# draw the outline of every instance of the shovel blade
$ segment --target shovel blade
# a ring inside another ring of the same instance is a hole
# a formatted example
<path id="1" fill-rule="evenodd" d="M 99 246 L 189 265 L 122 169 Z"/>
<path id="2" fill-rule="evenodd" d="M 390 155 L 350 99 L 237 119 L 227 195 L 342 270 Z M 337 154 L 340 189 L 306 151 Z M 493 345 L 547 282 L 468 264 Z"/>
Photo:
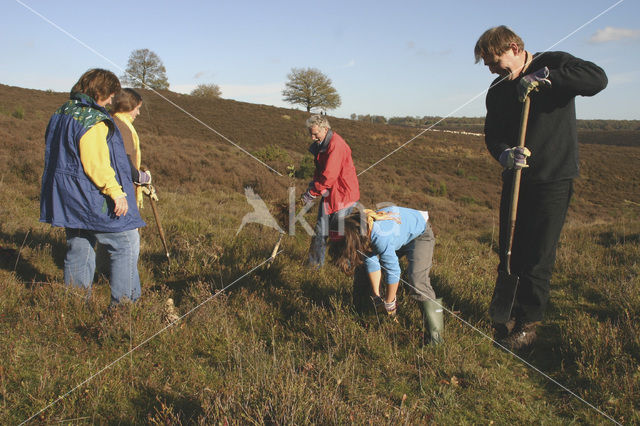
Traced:
<path id="1" fill-rule="evenodd" d="M 514 303 L 519 280 L 518 276 L 514 274 L 509 274 L 503 271 L 499 271 L 491 303 L 489 309 L 489 313 L 491 318 L 494 323 L 503 324 L 507 323 L 511 317 L 511 313 Z"/>

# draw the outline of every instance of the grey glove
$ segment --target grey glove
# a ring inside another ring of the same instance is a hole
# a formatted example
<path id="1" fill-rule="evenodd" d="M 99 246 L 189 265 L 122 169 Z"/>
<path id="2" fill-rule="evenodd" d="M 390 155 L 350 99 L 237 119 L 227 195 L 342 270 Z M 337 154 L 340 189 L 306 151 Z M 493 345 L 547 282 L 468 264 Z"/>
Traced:
<path id="1" fill-rule="evenodd" d="M 301 200 L 305 205 L 311 203 L 316 197 L 317 196 L 313 196 L 308 190 L 306 192 L 302 194 L 301 199 Z"/>
<path id="2" fill-rule="evenodd" d="M 514 147 L 506 149 L 502 152 L 498 160 L 505 169 L 516 169 L 516 170 L 524 168 L 529 167 L 527 163 L 527 157 L 531 156 L 531 153 L 529 149 L 525 147 Z"/>
<path id="3" fill-rule="evenodd" d="M 524 102 L 527 97 L 531 91 L 537 90 L 543 87 L 551 87 L 552 83 L 548 78 L 550 73 L 548 67 L 545 67 L 538 70 L 522 77 L 519 82 L 517 87 L 518 93 L 518 97 L 520 102 Z"/>
<path id="4" fill-rule="evenodd" d="M 146 170 L 148 171 L 139 170 L 138 173 L 138 181 L 134 182 L 135 184 L 139 186 L 146 185 L 150 185 L 151 183 L 151 175 L 150 171 Z"/>

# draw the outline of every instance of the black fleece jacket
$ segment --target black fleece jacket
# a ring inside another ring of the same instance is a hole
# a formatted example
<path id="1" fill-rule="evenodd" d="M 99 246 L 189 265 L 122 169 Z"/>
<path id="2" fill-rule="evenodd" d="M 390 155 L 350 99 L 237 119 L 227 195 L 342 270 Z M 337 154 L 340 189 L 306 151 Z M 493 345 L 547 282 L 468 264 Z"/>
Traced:
<path id="1" fill-rule="evenodd" d="M 528 161 L 529 167 L 522 170 L 522 183 L 548 182 L 576 177 L 578 173 L 578 151 L 576 127 L 575 96 L 593 96 L 605 88 L 608 81 L 605 72 L 593 63 L 582 60 L 564 52 L 535 53 L 533 60 L 525 73 L 531 73 L 547 66 L 550 71 L 549 79 L 553 85 L 531 94 L 531 105 L 525 142 L 532 154 Z M 486 98 L 485 143 L 492 156 L 497 159 L 504 150 L 518 144 L 520 119 L 523 103 L 519 102 L 516 88 L 520 79 L 499 81 L 501 77 L 494 80 Z M 511 171 L 506 171 L 505 178 L 511 175 Z"/>

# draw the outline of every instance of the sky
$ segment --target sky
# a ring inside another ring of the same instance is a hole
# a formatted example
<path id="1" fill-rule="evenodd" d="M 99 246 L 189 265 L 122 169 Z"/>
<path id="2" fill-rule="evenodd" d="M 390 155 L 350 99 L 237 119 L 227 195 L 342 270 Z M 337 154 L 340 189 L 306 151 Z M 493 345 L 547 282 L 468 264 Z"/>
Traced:
<path id="1" fill-rule="evenodd" d="M 530 52 L 562 50 L 603 67 L 609 78 L 609 86 L 597 96 L 576 99 L 578 119 L 640 119 L 640 0 L 537 0 L 533 2 L 510 2 L 489 0 L 403 1 L 388 2 L 335 0 L 316 2 L 284 1 L 112 1 L 78 8 L 78 1 L 0 0 L 3 9 L 0 18 L 0 83 L 25 88 L 67 92 L 85 70 L 96 67 L 107 68 L 122 76 L 132 50 L 148 48 L 162 59 L 172 91 L 188 93 L 199 84 L 218 84 L 224 98 L 253 103 L 303 109 L 283 102 L 281 93 L 292 68 L 316 67 L 331 79 L 343 103 L 328 114 L 346 118 L 353 114 L 391 117 L 408 116 L 479 117 L 485 115 L 484 96 L 494 77 L 482 63 L 475 64 L 473 49 L 478 37 L 489 27 L 506 24 L 521 36 Z"/>

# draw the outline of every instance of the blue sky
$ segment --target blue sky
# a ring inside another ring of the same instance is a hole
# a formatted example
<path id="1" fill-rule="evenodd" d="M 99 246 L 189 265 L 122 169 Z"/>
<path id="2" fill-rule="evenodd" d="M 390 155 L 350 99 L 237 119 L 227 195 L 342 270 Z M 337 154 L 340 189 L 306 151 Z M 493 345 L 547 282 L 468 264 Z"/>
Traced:
<path id="1" fill-rule="evenodd" d="M 473 48 L 479 35 L 489 27 L 506 24 L 524 39 L 528 51 L 563 50 L 603 66 L 609 77 L 609 88 L 594 97 L 577 100 L 578 119 L 640 119 L 640 2 L 636 0 L 538 0 L 534 2 L 474 1 L 401 1 L 393 2 L 349 1 L 300 2 L 288 1 L 115 1 L 78 7 L 78 1 L 4 0 L 0 20 L 0 83 L 43 90 L 68 91 L 82 73 L 92 67 L 108 68 L 121 75 L 131 51 L 145 47 L 157 53 L 163 61 L 172 90 L 187 93 L 200 83 L 218 83 L 224 98 L 291 108 L 282 99 L 281 91 L 292 67 L 317 67 L 331 79 L 342 99 L 342 106 L 329 114 L 347 118 L 352 113 L 390 116 L 484 116 L 484 92 L 494 77 L 482 64 L 474 64 Z M 617 6 L 582 28 L 578 29 L 613 5 Z M 54 27 L 48 20 L 68 33 Z"/>

